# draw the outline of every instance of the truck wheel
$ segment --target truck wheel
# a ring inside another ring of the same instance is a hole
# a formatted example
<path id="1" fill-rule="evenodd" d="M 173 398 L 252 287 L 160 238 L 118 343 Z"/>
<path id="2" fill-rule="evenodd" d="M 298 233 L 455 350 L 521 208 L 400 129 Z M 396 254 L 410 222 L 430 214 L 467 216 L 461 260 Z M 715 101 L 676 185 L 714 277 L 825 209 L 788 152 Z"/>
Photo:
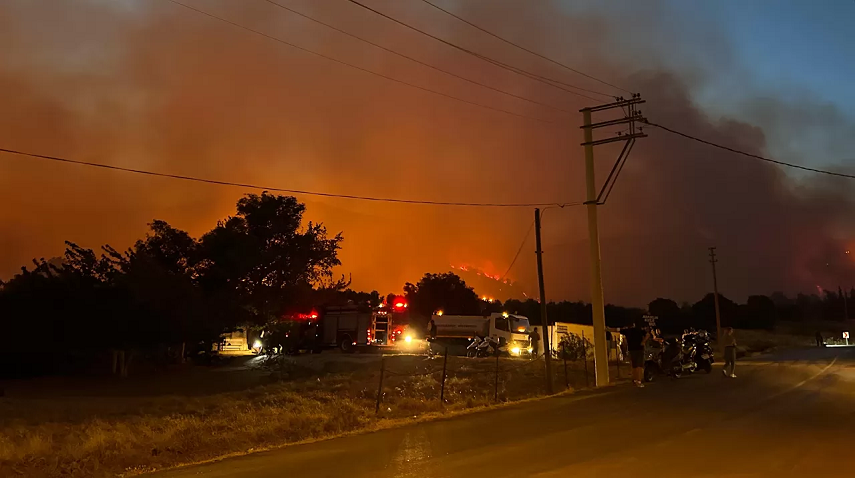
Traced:
<path id="1" fill-rule="evenodd" d="M 341 340 L 340 344 L 340 348 L 342 352 L 347 353 L 353 353 L 355 348 L 353 345 L 353 341 L 349 335 L 345 335 Z"/>

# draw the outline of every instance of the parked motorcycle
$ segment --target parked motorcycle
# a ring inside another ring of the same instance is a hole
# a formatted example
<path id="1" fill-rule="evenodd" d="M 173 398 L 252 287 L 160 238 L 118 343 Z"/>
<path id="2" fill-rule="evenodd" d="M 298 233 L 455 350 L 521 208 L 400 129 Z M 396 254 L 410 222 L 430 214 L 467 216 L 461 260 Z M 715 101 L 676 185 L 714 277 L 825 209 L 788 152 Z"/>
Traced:
<path id="1" fill-rule="evenodd" d="M 692 344 L 694 348 L 694 361 L 698 370 L 702 370 L 707 373 L 711 373 L 713 364 L 715 360 L 713 350 L 710 344 L 710 339 L 709 335 L 706 331 L 702 330 L 693 334 L 687 338 Z"/>
<path id="2" fill-rule="evenodd" d="M 472 358 L 478 357 L 478 358 L 494 356 L 498 345 L 491 337 L 483 338 L 476 336 L 467 347 L 466 356 Z"/>
<path id="3" fill-rule="evenodd" d="M 678 340 L 666 341 L 662 357 L 664 368 L 671 377 L 679 378 L 684 374 L 689 374 L 694 373 L 697 369 L 697 365 L 694 357 L 696 350 L 693 343 L 682 340 Z"/>
<path id="4" fill-rule="evenodd" d="M 709 373 L 712 369 L 714 358 L 707 333 L 687 332 L 680 338 L 669 339 L 663 340 L 659 348 L 649 347 L 646 352 L 644 376 L 645 381 L 652 381 L 657 374 L 664 374 L 678 379 L 685 374 L 691 374 L 698 370 L 703 370 Z"/>

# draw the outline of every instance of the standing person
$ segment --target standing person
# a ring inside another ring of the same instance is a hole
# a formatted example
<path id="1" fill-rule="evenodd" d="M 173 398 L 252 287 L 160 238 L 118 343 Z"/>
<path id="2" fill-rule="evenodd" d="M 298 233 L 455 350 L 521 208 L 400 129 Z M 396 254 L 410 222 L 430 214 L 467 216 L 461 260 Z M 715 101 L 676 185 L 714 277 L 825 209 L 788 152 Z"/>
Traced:
<path id="1" fill-rule="evenodd" d="M 815 337 L 816 337 L 816 341 L 817 347 L 821 347 L 825 346 L 823 337 L 820 331 L 817 331 Z"/>
<path id="2" fill-rule="evenodd" d="M 537 328 L 533 328 L 529 335 L 530 335 L 530 339 L 531 343 L 532 351 L 531 355 L 533 359 L 538 357 L 539 350 L 540 336 Z"/>
<path id="3" fill-rule="evenodd" d="M 436 339 L 437 333 L 437 326 L 432 316 L 427 323 L 427 335 L 428 355 L 432 358 L 437 351 L 434 348 L 434 343 Z"/>
<path id="4" fill-rule="evenodd" d="M 626 338 L 626 343 L 631 362 L 633 383 L 640 388 L 644 388 L 644 356 L 645 346 L 650 337 L 650 331 L 640 328 L 636 322 L 632 326 L 621 329 L 615 329 L 612 331 L 622 333 Z"/>
<path id="5" fill-rule="evenodd" d="M 723 331 L 722 345 L 724 346 L 724 358 L 725 362 L 723 370 L 724 377 L 737 378 L 734 373 L 736 357 L 736 340 L 734 336 L 734 329 L 731 327 L 726 327 Z"/>

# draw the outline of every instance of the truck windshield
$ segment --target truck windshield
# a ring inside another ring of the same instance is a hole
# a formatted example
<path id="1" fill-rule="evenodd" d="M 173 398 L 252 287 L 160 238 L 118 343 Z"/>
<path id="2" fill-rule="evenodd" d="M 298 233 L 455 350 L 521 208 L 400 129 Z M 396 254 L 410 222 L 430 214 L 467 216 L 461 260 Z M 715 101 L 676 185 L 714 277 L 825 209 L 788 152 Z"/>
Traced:
<path id="1" fill-rule="evenodd" d="M 524 317 L 516 317 L 512 316 L 508 318 L 510 319 L 511 331 L 519 333 L 522 332 L 528 332 L 530 329 L 530 323 L 528 319 Z"/>

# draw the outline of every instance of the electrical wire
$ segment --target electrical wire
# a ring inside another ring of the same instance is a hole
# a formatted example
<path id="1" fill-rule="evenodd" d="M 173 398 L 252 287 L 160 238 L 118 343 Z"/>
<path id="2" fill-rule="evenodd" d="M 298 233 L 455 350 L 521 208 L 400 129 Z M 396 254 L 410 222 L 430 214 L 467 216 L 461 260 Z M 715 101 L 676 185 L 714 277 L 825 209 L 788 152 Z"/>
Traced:
<path id="1" fill-rule="evenodd" d="M 530 236 L 535 223 L 533 220 L 524 237 L 522 242 L 514 257 L 505 273 L 500 277 L 499 282 L 503 281 L 509 273 L 513 267 L 521 253 Z"/>
<path id="2" fill-rule="evenodd" d="M 717 148 L 758 160 L 782 166 L 822 174 L 852 179 L 855 179 L 855 175 L 819 169 L 786 162 L 772 159 L 733 148 L 729 147 L 693 136 L 656 123 L 647 121 L 646 124 L 663 130 L 670 133 L 704 144 Z"/>
<path id="3" fill-rule="evenodd" d="M 373 75 L 417 89 L 482 108 L 500 112 L 510 115 L 540 122 L 553 124 L 555 122 L 535 117 L 526 115 L 468 100 L 455 96 L 417 85 L 358 66 L 326 55 L 297 45 L 257 30 L 245 26 L 175 0 L 165 0 L 172 3 L 206 16 L 277 42 L 314 55 Z"/>
<path id="4" fill-rule="evenodd" d="M 560 207 L 580 205 L 582 203 L 568 203 L 564 204 L 548 203 L 487 203 L 431 201 L 381 197 L 362 196 L 346 194 L 340 194 L 265 186 L 204 178 L 122 167 L 118 166 L 70 159 L 61 157 L 44 155 L 3 148 L 0 148 L 0 152 L 54 161 L 138 174 L 212 184 L 245 188 L 314 196 L 380 202 L 443 206 L 494 207 L 538 207 L 551 205 Z"/>
<path id="5" fill-rule="evenodd" d="M 289 7 L 276 2 L 272 0 L 263 0 L 268 3 L 316 23 L 353 38 L 400 57 L 442 73 L 478 86 L 492 90 L 511 97 L 552 109 L 568 113 L 575 113 L 568 110 L 512 93 L 465 77 L 435 66 L 381 45 L 319 20 Z"/>
<path id="6" fill-rule="evenodd" d="M 507 64 L 465 48 L 422 30 L 368 6 L 356 0 L 348 0 L 348 1 L 380 16 L 437 41 L 499 67 L 540 82 L 560 90 L 595 101 L 600 101 L 599 99 L 556 85 L 559 81 L 547 78 Z M 567 85 L 578 90 L 613 98 L 613 95 L 572 85 Z"/>
<path id="7" fill-rule="evenodd" d="M 497 39 L 505 43 L 513 46 L 521 50 L 545 60 L 580 75 L 598 82 L 604 85 L 612 87 L 633 95 L 633 92 L 573 68 L 567 65 L 515 43 L 500 36 L 437 5 L 428 0 L 421 0 L 421 1 L 442 12 L 472 27 Z"/>

